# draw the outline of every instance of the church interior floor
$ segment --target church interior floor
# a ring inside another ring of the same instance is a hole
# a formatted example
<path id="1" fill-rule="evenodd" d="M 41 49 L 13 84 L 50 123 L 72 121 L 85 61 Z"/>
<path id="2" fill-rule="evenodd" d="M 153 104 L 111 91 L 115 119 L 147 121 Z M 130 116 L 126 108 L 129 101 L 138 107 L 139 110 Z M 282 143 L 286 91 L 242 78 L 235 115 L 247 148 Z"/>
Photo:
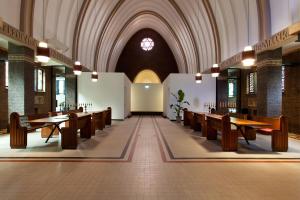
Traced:
<path id="1" fill-rule="evenodd" d="M 286 153 L 272 153 L 269 148 L 269 139 L 259 136 L 257 141 L 250 141 L 251 147 L 247 146 L 243 140 L 239 140 L 239 152 L 223 153 L 219 148 L 218 142 L 207 143 L 199 134 L 166 119 L 158 117 L 142 116 L 144 117 L 135 117 L 119 122 L 114 121 L 113 125 L 103 131 L 98 131 L 91 141 L 80 140 L 79 149 L 72 151 L 66 151 L 59 148 L 59 138 L 52 138 L 50 146 L 44 146 L 43 140 L 38 139 L 39 133 L 34 133 L 28 137 L 33 141 L 26 150 L 11 150 L 7 147 L 8 135 L 0 135 L 0 200 L 13 199 L 52 199 L 97 199 L 164 200 L 221 199 L 256 199 L 272 200 L 277 199 L 300 199 L 300 145 L 300 141 L 290 139 L 290 151 Z M 35 148 L 39 144 L 43 145 Z"/>

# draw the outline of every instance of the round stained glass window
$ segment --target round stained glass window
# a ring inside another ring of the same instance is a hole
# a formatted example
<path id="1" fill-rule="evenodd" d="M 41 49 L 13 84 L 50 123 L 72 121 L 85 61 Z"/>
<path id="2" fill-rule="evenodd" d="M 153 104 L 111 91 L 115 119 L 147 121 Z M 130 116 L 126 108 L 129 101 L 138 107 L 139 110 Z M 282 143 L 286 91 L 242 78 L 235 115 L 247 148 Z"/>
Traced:
<path id="1" fill-rule="evenodd" d="M 154 41 L 150 38 L 144 38 L 141 43 L 141 48 L 146 51 L 148 51 L 152 50 L 152 49 L 154 46 Z"/>

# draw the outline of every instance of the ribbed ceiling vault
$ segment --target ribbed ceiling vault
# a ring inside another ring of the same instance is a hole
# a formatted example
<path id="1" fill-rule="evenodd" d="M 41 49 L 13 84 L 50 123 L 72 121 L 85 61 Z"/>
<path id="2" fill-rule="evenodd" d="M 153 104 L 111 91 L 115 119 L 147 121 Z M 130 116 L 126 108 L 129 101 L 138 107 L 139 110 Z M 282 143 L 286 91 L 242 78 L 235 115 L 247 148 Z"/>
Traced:
<path id="1" fill-rule="evenodd" d="M 187 73 L 195 73 L 199 71 L 203 71 L 212 66 L 213 63 L 221 61 L 242 50 L 244 46 L 248 44 L 247 31 L 247 0 L 133 0 L 78 0 L 78 7 L 77 1 L 71 0 L 45 0 L 46 8 L 46 24 L 45 22 L 46 37 L 54 47 L 59 47 L 65 55 L 81 61 L 81 63 L 92 70 L 96 67 L 99 72 L 108 71 L 114 71 L 119 56 L 130 37 L 143 28 L 151 28 L 158 32 L 166 41 L 170 47 L 176 59 L 180 72 Z M 257 42 L 259 38 L 259 29 L 258 16 L 264 17 L 258 14 L 257 1 L 250 1 L 250 44 Z M 33 36 L 38 39 L 42 39 L 42 1 L 30 1 L 34 3 L 33 32 Z"/>

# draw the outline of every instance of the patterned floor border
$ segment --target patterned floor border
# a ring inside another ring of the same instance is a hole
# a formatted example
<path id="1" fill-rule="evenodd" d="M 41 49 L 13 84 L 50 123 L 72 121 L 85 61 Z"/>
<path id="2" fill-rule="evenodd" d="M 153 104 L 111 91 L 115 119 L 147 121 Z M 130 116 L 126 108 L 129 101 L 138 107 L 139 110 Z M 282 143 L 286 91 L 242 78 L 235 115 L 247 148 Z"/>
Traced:
<path id="1" fill-rule="evenodd" d="M 139 117 L 131 134 L 120 156 L 118 157 L 0 157 L 0 163 L 7 162 L 83 162 L 102 163 L 126 163 L 131 162 L 135 151 L 136 145 L 139 135 L 138 135 L 142 121 L 142 117 Z M 128 154 L 128 152 L 129 148 L 130 150 Z"/>
<path id="2" fill-rule="evenodd" d="M 161 156 L 163 162 L 170 163 L 300 163 L 300 158 L 224 158 L 226 157 L 220 158 L 209 157 L 197 158 L 176 158 L 171 150 L 171 149 L 168 143 L 161 130 L 156 117 L 152 117 L 152 120 L 156 136 L 158 143 Z"/>

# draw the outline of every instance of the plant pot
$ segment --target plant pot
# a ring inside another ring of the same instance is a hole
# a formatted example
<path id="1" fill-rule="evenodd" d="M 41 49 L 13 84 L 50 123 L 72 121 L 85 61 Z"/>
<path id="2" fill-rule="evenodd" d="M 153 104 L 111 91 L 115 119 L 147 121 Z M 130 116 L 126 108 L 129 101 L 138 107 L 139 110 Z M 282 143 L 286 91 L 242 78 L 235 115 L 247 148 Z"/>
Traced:
<path id="1" fill-rule="evenodd" d="M 176 116 L 176 121 L 177 123 L 181 123 L 181 116 Z"/>

